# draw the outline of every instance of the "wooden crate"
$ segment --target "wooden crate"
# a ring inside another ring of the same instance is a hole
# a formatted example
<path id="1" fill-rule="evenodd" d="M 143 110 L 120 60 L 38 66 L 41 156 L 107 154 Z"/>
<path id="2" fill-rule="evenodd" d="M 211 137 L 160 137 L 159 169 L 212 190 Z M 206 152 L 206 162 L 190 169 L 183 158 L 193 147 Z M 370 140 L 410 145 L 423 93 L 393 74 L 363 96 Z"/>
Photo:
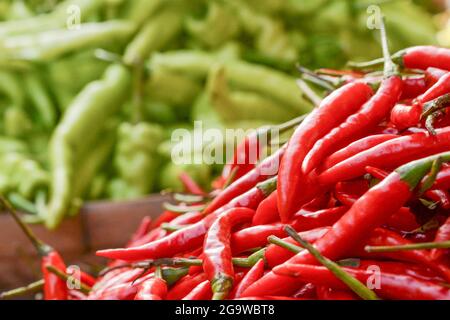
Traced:
<path id="1" fill-rule="evenodd" d="M 42 239 L 60 252 L 69 265 L 76 264 L 86 268 L 103 264 L 105 261 L 95 256 L 95 251 L 99 249 L 118 247 L 122 246 L 128 241 L 130 236 L 137 228 L 142 218 L 146 216 L 157 217 L 162 211 L 162 202 L 166 201 L 167 197 L 159 195 L 154 195 L 143 199 L 123 202 L 110 202 L 104 201 L 88 203 L 82 208 L 78 216 L 65 220 L 56 231 L 50 231 L 41 225 L 32 226 L 33 231 Z M 10 216 L 6 214 L 0 214 L 0 291 L 17 287 L 39 279 L 40 275 L 39 260 L 33 247 Z"/>

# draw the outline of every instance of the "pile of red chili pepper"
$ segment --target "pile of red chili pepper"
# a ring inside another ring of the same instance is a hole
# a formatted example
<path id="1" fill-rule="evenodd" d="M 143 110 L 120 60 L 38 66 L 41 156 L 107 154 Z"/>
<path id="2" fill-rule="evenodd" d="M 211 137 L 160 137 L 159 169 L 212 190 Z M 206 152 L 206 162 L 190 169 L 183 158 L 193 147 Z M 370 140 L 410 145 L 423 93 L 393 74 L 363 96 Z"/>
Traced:
<path id="1" fill-rule="evenodd" d="M 189 193 L 174 196 L 182 204 L 172 206 L 155 221 L 146 218 L 125 248 L 97 251 L 98 255 L 113 260 L 92 284 L 82 279 L 89 288 L 85 293 L 58 289 L 64 277 L 44 277 L 46 299 L 136 299 L 141 300 L 268 299 L 319 299 L 323 300 L 388 299 L 450 299 L 450 164 L 450 66 L 450 49 L 431 47 L 412 47 L 390 57 L 383 29 L 383 59 L 364 64 L 352 64 L 353 71 L 319 70 L 315 72 L 307 71 L 310 78 L 333 88 L 298 125 L 288 142 L 271 155 L 255 164 L 250 164 L 249 145 L 258 142 L 259 133 L 248 136 L 236 150 L 233 162 L 225 166 L 223 175 L 214 184 L 217 189 L 207 194 L 185 175 L 181 179 Z M 279 169 L 272 175 L 266 175 L 264 169 L 275 165 Z M 43 257 L 46 271 L 52 270 L 48 254 Z M 376 69 L 380 63 L 385 64 L 382 76 Z M 60 263 L 55 262 L 55 268 L 64 268 Z"/>

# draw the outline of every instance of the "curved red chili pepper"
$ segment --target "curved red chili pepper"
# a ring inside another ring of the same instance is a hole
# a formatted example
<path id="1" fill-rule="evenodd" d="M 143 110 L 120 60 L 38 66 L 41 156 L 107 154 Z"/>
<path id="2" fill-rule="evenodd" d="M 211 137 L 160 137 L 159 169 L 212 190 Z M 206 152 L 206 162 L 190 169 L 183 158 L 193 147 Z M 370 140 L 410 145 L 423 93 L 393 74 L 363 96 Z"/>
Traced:
<path id="1" fill-rule="evenodd" d="M 450 239 L 450 216 L 439 228 L 436 234 L 434 241 L 436 242 L 449 241 Z M 434 260 L 439 260 L 444 254 L 449 253 L 449 249 L 432 249 L 430 255 L 431 253 L 431 258 Z"/>
<path id="2" fill-rule="evenodd" d="M 426 69 L 425 75 L 425 79 L 428 87 L 430 87 L 436 83 L 439 79 L 445 75 L 448 71 L 442 69 L 430 67 Z"/>
<path id="3" fill-rule="evenodd" d="M 310 149 L 302 164 L 302 170 L 304 174 L 308 174 L 321 163 L 326 156 L 355 140 L 355 139 L 368 131 L 372 130 L 385 118 L 386 118 L 391 110 L 399 100 L 403 89 L 403 84 L 400 76 L 392 76 L 383 80 L 376 94 L 371 97 L 361 108 L 358 112 L 350 116 L 341 124 L 332 130 L 319 140 L 315 142 L 314 146 Z"/>
<path id="4" fill-rule="evenodd" d="M 201 273 L 196 275 L 187 275 L 180 279 L 169 291 L 166 297 L 167 300 L 179 300 L 183 298 L 187 295 L 196 287 L 201 283 L 208 279 L 206 273 Z"/>
<path id="5" fill-rule="evenodd" d="M 392 134 L 378 134 L 374 135 L 371 135 L 360 139 L 337 151 L 326 158 L 324 162 L 323 169 L 325 170 L 361 152 L 369 149 L 377 145 L 386 141 L 394 139 L 398 137 L 398 135 Z"/>
<path id="6" fill-rule="evenodd" d="M 433 185 L 433 189 L 441 189 L 446 190 L 450 189 L 450 167 L 445 167 L 439 172 Z"/>
<path id="7" fill-rule="evenodd" d="M 251 220 L 254 214 L 254 210 L 243 208 L 233 208 L 222 213 L 211 225 L 205 237 L 203 248 L 204 257 L 203 262 L 203 268 L 211 283 L 213 294 L 213 299 L 224 299 L 228 294 L 232 287 L 234 279 L 234 270 L 232 260 L 232 254 L 230 244 L 231 231 L 232 227 L 241 223 Z"/>
<path id="8" fill-rule="evenodd" d="M 154 277 L 145 281 L 141 284 L 139 289 L 134 299 L 135 300 L 164 300 L 167 294 L 168 289 L 167 284 L 165 280 L 159 277 Z"/>
<path id="9" fill-rule="evenodd" d="M 446 94 L 450 92 L 450 73 L 448 72 L 443 76 L 423 94 L 416 98 L 415 103 L 422 105 L 425 103 L 435 99 Z"/>
<path id="10" fill-rule="evenodd" d="M 199 284 L 181 300 L 210 300 L 212 296 L 211 285 L 208 279 Z"/>
<path id="11" fill-rule="evenodd" d="M 277 202 L 278 196 L 276 191 L 274 191 L 265 199 L 261 202 L 256 210 L 255 214 L 252 220 L 252 225 L 263 225 L 278 221 L 279 220 L 279 216 Z"/>
<path id="12" fill-rule="evenodd" d="M 366 166 L 372 166 L 380 168 L 391 168 L 416 159 L 449 150 L 450 146 L 450 127 L 436 130 L 436 137 L 426 132 L 422 132 L 400 137 L 387 141 L 351 157 L 322 172 L 318 178 L 320 183 L 324 185 L 332 185 L 340 181 L 352 179 L 364 175 Z"/>
<path id="13" fill-rule="evenodd" d="M 450 300 L 450 289 L 433 282 L 423 280 L 403 274 L 393 274 L 382 271 L 376 274 L 371 271 L 343 267 L 342 269 L 363 283 L 372 282 L 374 278 L 378 278 L 380 285 L 374 285 L 373 290 L 382 297 L 390 299 L 397 299 L 404 300 L 408 299 L 419 300 Z M 320 285 L 329 286 L 338 289 L 345 289 L 349 288 L 331 272 L 325 267 L 312 265 L 288 263 L 274 268 L 274 272 L 283 276 L 294 277 L 303 281 L 310 282 Z"/>
<path id="14" fill-rule="evenodd" d="M 242 292 L 249 286 L 254 282 L 261 278 L 263 276 L 264 272 L 264 266 L 265 264 L 263 259 L 260 259 L 247 273 L 237 286 L 234 294 L 234 298 L 240 298 Z"/>
<path id="15" fill-rule="evenodd" d="M 174 212 L 166 210 L 161 214 L 159 215 L 157 219 L 153 222 L 151 228 L 153 229 L 158 227 L 161 226 L 162 223 L 166 223 L 170 222 L 181 214 Z"/>
<path id="16" fill-rule="evenodd" d="M 152 221 L 151 217 L 147 216 L 145 216 L 141 221 L 140 225 L 130 239 L 126 246 L 129 247 L 134 246 L 134 242 L 135 243 L 149 233 L 152 227 Z"/>
<path id="17" fill-rule="evenodd" d="M 352 82 L 336 90 L 324 99 L 318 108 L 314 109 L 306 119 L 298 126 L 290 140 L 286 151 L 281 161 L 278 176 L 278 203 L 281 221 L 284 222 L 289 221 L 290 217 L 304 204 L 311 199 L 306 198 L 312 194 L 310 194 L 315 184 L 307 184 L 308 180 L 302 173 L 300 169 L 303 162 L 304 158 L 316 141 L 321 138 L 345 119 L 357 110 L 369 99 L 372 94 L 372 90 L 369 85 L 359 82 Z"/>
<path id="18" fill-rule="evenodd" d="M 278 167 L 281 158 L 286 150 L 286 146 L 284 146 L 270 156 L 261 161 L 256 167 L 240 178 L 235 181 L 217 195 L 203 212 L 206 214 L 212 213 L 225 205 L 230 201 L 240 195 L 255 187 L 257 183 L 261 182 L 275 175 L 278 171 Z"/>

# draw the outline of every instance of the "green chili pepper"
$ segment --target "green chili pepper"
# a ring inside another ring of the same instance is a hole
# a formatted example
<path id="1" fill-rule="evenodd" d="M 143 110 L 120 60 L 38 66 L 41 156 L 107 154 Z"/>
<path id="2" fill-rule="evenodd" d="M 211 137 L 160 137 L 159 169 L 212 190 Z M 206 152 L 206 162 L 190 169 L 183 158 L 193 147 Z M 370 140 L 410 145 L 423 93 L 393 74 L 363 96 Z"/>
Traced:
<path id="1" fill-rule="evenodd" d="M 213 106 L 220 116 L 226 122 L 232 122 L 242 120 L 263 120 L 275 122 L 284 122 L 296 116 L 294 112 L 288 108 L 273 101 L 261 95 L 249 92 L 238 91 L 230 92 L 227 84 L 226 71 L 223 66 L 218 65 L 212 69 L 208 78 L 208 82 L 207 89 L 211 105 Z"/>
<path id="2" fill-rule="evenodd" d="M 159 166 L 160 162 L 157 156 L 157 147 L 162 140 L 163 136 L 163 129 L 159 125 L 142 122 L 134 125 L 129 123 L 122 123 L 118 130 L 118 141 L 114 158 L 114 165 L 120 179 L 128 191 L 126 194 L 113 194 L 114 199 L 133 198 L 149 194 L 154 188 L 157 170 Z"/>
<path id="3" fill-rule="evenodd" d="M 186 28 L 191 37 L 192 37 L 197 41 L 210 48 L 216 48 L 229 41 L 238 35 L 240 28 L 239 22 L 235 18 L 232 11 L 227 7 L 222 4 L 215 2 L 208 2 L 208 8 L 206 16 L 204 19 L 200 20 L 193 18 L 188 18 L 186 21 Z"/>
<path id="4" fill-rule="evenodd" d="M 266 95 L 290 107 L 299 113 L 306 113 L 313 107 L 303 99 L 301 93 L 296 84 L 295 79 L 281 72 L 258 65 L 251 64 L 246 62 L 233 60 L 224 62 L 225 69 L 231 84 L 242 89 L 253 91 Z M 205 78 L 212 66 L 219 62 L 214 56 L 203 52 L 193 51 L 177 51 L 168 53 L 154 55 L 149 65 L 150 69 L 153 67 L 160 67 L 176 72 L 180 72 L 194 76 Z"/>
<path id="5" fill-rule="evenodd" d="M 151 53 L 162 49 L 180 33 L 182 25 L 182 17 L 181 12 L 176 11 L 171 8 L 169 8 L 154 16 L 146 22 L 130 44 L 126 48 L 123 59 L 126 65 L 140 65 L 149 57 Z"/>
<path id="6" fill-rule="evenodd" d="M 62 120 L 54 132 L 51 143 L 50 159 L 52 175 L 52 191 L 46 218 L 46 225 L 50 228 L 55 228 L 69 211 L 73 197 L 73 183 L 75 176 L 74 168 L 78 155 L 91 147 L 92 140 L 101 132 L 103 123 L 117 113 L 120 107 L 128 95 L 130 80 L 129 72 L 121 65 L 112 65 L 107 70 L 103 79 L 89 84 L 76 98 L 69 107 Z"/>
<path id="7" fill-rule="evenodd" d="M 135 25 L 129 22 L 121 21 L 109 21 L 100 23 L 83 23 L 79 28 L 74 30 L 64 29 L 51 30 L 35 34 L 27 34 L 15 36 L 0 40 L 1 56 L 11 58 L 35 61 L 48 61 L 70 52 L 93 46 L 96 46 L 107 43 L 112 43 L 126 39 L 135 31 Z"/>

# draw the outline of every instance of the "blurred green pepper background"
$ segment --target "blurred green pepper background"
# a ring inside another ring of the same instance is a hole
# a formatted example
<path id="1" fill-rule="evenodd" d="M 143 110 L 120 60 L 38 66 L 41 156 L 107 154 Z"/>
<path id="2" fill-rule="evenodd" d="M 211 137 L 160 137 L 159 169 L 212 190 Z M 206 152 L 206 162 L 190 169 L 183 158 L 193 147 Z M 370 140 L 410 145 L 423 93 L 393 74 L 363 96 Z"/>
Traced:
<path id="1" fill-rule="evenodd" d="M 297 87 L 295 63 L 311 68 L 342 68 L 348 60 L 367 60 L 381 56 L 376 36 L 367 26 L 369 5 L 378 5 L 386 17 L 392 53 L 407 46 L 433 44 L 450 45 L 450 24 L 438 1 L 380 0 L 187 0 L 2 0 L 0 7 L 0 191 L 22 210 L 34 215 L 36 221 L 45 221 L 48 227 L 56 227 L 65 216 L 76 212 L 81 200 L 102 199 L 132 199 L 165 189 L 182 190 L 179 174 L 184 171 L 205 188 L 221 168 L 217 165 L 195 164 L 178 165 L 171 162 L 172 141 L 171 134 L 174 129 L 193 130 L 193 121 L 202 121 L 204 128 L 255 128 L 261 125 L 282 122 L 309 111 L 312 106 Z M 205 146 L 201 145 L 194 152 L 201 152 Z M 225 146 L 235 141 L 224 141 Z"/>

